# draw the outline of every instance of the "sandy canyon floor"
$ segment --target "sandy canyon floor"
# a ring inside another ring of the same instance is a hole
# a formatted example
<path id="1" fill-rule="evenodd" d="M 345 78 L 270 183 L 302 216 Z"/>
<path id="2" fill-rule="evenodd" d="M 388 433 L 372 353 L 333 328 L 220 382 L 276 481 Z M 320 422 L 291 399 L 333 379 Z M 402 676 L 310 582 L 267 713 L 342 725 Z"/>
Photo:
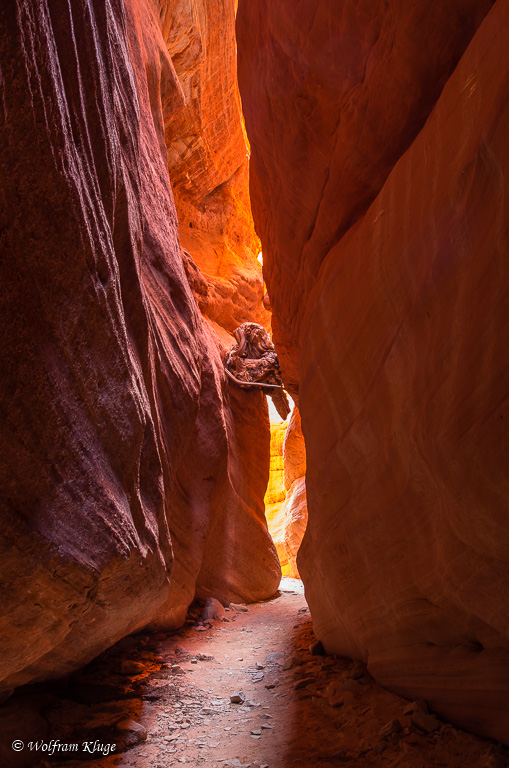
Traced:
<path id="1" fill-rule="evenodd" d="M 29 689 L 11 698 L 4 708 L 4 722 L 12 724 L 1 740 L 13 737 L 23 740 L 24 749 L 11 753 L 14 767 L 35 765 L 65 768 L 168 768 L 181 765 L 217 768 L 298 768 L 309 766 L 328 768 L 335 766 L 423 768 L 441 766 L 464 768 L 504 768 L 509 761 L 506 748 L 463 732 L 426 713 L 425 702 L 412 702 L 385 691 L 372 680 L 361 663 L 311 654 L 309 648 L 314 642 L 310 617 L 300 581 L 284 579 L 278 597 L 266 602 L 249 606 L 231 606 L 220 618 L 204 622 L 190 617 L 183 631 L 173 635 L 137 635 L 126 638 L 79 673 L 63 683 Z M 113 742 L 122 752 L 103 756 Z M 65 752 L 64 745 L 78 744 L 79 752 Z"/>

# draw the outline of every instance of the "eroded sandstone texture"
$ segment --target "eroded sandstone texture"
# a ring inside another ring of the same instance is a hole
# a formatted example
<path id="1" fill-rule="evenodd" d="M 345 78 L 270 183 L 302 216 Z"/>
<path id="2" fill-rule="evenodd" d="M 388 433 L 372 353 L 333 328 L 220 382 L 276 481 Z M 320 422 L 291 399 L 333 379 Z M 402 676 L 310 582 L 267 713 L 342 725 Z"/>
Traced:
<path id="1" fill-rule="evenodd" d="M 300 578 L 296 559 L 307 525 L 308 517 L 306 483 L 306 450 L 302 430 L 300 412 L 297 406 L 294 406 L 285 435 L 283 446 L 283 464 L 284 484 L 286 495 L 282 511 L 284 518 L 284 544 L 288 559 L 288 575 L 292 578 Z"/>
<path id="2" fill-rule="evenodd" d="M 317 634 L 329 651 L 365 659 L 376 680 L 405 695 L 424 698 L 444 717 L 478 732 L 509 742 L 509 583 L 507 394 L 509 390 L 508 199 L 505 190 L 509 168 L 509 2 L 396 3 L 304 0 L 290 4 L 240 0 L 238 18 L 239 75 L 252 154 L 252 185 L 255 219 L 262 238 L 265 269 L 284 380 L 298 386 L 307 453 L 308 528 L 298 561 Z"/>
<path id="3" fill-rule="evenodd" d="M 275 544 L 282 571 L 283 576 L 288 576 L 288 558 L 284 544 L 284 525 L 285 517 L 282 511 L 285 499 L 283 464 L 283 445 L 287 426 L 286 422 L 277 422 L 270 425 L 271 434 L 270 445 L 270 469 L 269 480 L 264 498 L 265 512 L 269 530 Z"/>
<path id="4" fill-rule="evenodd" d="M 271 424 L 270 461 L 270 475 L 265 497 L 265 512 L 270 533 L 274 541 L 281 565 L 283 576 L 294 578 L 300 578 L 296 560 L 297 554 L 304 535 L 307 523 L 306 470 L 306 460 L 304 440 L 301 428 L 300 413 L 295 405 L 288 423 L 284 422 Z"/>
<path id="5" fill-rule="evenodd" d="M 0 6 L 1 178 L 1 260 L 0 463 L 3 600 L 0 658 L 1 689 L 60 674 L 82 664 L 122 636 L 150 622 L 168 627 L 180 623 L 195 592 L 227 600 L 258 599 L 275 592 L 280 572 L 264 519 L 262 499 L 269 468 L 268 411 L 262 394 L 232 391 L 225 381 L 219 343 L 201 317 L 184 271 L 176 215 L 166 167 L 163 117 L 182 107 L 182 95 L 152 3 L 147 0 L 51 0 L 8 0 Z"/>
<path id="6" fill-rule="evenodd" d="M 250 206 L 248 183 L 248 152 L 244 135 L 236 72 L 235 27 L 236 0 L 159 0 L 162 32 L 183 91 L 185 105 L 179 110 L 164 110 L 166 141 L 168 148 L 168 166 L 180 223 L 180 238 L 183 246 L 206 279 L 207 293 L 199 297 L 200 307 L 205 314 L 231 332 L 247 319 L 268 326 L 271 317 L 262 305 L 263 285 L 260 265 L 257 260 L 261 245 L 255 233 Z"/>

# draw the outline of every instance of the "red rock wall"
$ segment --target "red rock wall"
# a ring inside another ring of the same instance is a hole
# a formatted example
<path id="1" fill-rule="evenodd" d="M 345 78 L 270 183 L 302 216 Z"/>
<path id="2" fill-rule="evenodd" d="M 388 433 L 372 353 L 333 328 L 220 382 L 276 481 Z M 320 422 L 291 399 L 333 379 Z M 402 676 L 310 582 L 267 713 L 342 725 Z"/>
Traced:
<path id="1" fill-rule="evenodd" d="M 247 319 L 269 326 L 271 317 L 261 304 L 264 291 L 260 265 L 257 259 L 261 246 L 254 230 L 249 198 L 248 151 L 244 134 L 236 72 L 235 21 L 236 0 L 160 0 L 163 35 L 183 91 L 184 101 L 181 110 L 164 111 L 169 170 L 179 218 L 181 242 L 207 280 L 207 295 L 200 297 L 200 307 L 205 314 L 231 332 Z"/>
<path id="2" fill-rule="evenodd" d="M 298 0 L 294 3 L 240 0 L 238 14 L 239 80 L 248 135 L 251 145 L 251 200 L 264 255 L 264 273 L 273 309 L 272 326 L 287 384 L 298 390 L 299 329 L 307 297 L 321 263 L 331 248 L 366 209 L 380 189 L 398 158 L 409 146 L 427 118 L 441 90 L 493 0 L 410 1 L 403 8 L 394 0 Z"/>
<path id="3" fill-rule="evenodd" d="M 255 4 L 241 0 L 238 17 L 240 83 L 251 147 L 255 221 L 262 235 L 266 275 L 287 379 L 300 387 L 300 407 L 307 451 L 308 528 L 298 560 L 317 635 L 329 651 L 365 659 L 378 681 L 410 697 L 424 697 L 441 716 L 509 744 L 509 578 L 507 397 L 509 389 L 508 214 L 505 188 L 509 171 L 509 63 L 509 3 L 421 3 L 339 3 Z"/>
<path id="4" fill-rule="evenodd" d="M 0 689 L 73 670 L 126 634 L 152 622 L 175 627 L 195 592 L 218 593 L 224 600 L 268 597 L 278 586 L 279 568 L 263 517 L 263 484 L 268 478 L 268 424 L 255 434 L 254 420 L 267 421 L 267 408 L 261 396 L 227 392 L 218 343 L 202 320 L 185 275 L 178 238 L 177 218 L 166 168 L 163 115 L 181 107 L 182 96 L 152 4 L 143 0 L 61 0 L 8 0 L 0 6 L 1 117 L 0 132 L 1 245 L 0 462 L 2 575 L 5 583 L 0 635 Z M 261 475 L 256 481 L 243 468 L 254 466 Z M 242 557 L 237 543 L 245 536 Z M 258 573 L 254 580 L 246 559 Z"/>

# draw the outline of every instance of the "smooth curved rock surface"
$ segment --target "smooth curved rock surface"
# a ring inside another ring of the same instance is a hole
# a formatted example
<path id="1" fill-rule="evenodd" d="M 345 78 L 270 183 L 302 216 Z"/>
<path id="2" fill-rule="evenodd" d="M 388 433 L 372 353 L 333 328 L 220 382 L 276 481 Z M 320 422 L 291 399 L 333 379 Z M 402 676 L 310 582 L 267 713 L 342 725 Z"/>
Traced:
<path id="1" fill-rule="evenodd" d="M 269 531 L 274 541 L 281 565 L 283 577 L 300 578 L 296 562 L 296 558 L 307 524 L 307 505 L 305 480 L 306 466 L 305 446 L 298 407 L 294 406 L 289 421 L 271 424 L 270 459 L 270 474 L 265 499 L 265 510 Z"/>
<path id="2" fill-rule="evenodd" d="M 300 477 L 294 481 L 288 490 L 285 498 L 285 502 L 282 508 L 282 515 L 284 515 L 284 546 L 288 564 L 287 573 L 283 574 L 293 578 L 301 578 L 297 564 L 297 556 L 306 530 L 308 518 L 306 486 L 306 477 Z"/>
<path id="3" fill-rule="evenodd" d="M 494 0 L 449 0 L 430 4 L 427 0 L 410 0 L 403 6 L 395 0 L 305 0 L 284 2 L 240 0 L 237 18 L 239 82 L 251 152 L 251 200 L 256 229 L 261 238 L 264 257 L 264 272 L 273 312 L 272 329 L 285 381 L 292 391 L 298 392 L 299 330 L 308 295 L 321 263 L 331 248 L 367 208 L 381 188 L 397 159 L 410 145 L 428 117 L 444 85 Z"/>
<path id="4" fill-rule="evenodd" d="M 181 85 L 184 98 L 182 110 L 164 110 L 164 117 L 169 171 L 180 223 L 180 240 L 208 281 L 208 291 L 200 306 L 207 316 L 230 331 L 249 320 L 268 327 L 271 317 L 262 304 L 264 291 L 261 267 L 257 260 L 261 245 L 255 231 L 250 207 L 248 153 L 243 127 L 236 72 L 235 21 L 236 0 L 159 0 L 163 36 Z"/>
<path id="5" fill-rule="evenodd" d="M 269 476 L 267 406 L 256 394 L 233 395 L 226 386 L 219 344 L 202 320 L 185 274 L 178 237 L 178 224 L 166 167 L 162 116 L 181 106 L 182 96 L 151 1 L 55 0 L 9 0 L 0 7 L 1 114 L 1 321 L 0 402 L 2 576 L 5 583 L 0 635 L 0 690 L 30 681 L 61 675 L 83 664 L 119 638 L 156 620 L 170 627 L 181 620 L 195 591 L 246 600 L 275 592 L 281 572 L 262 516 L 263 481 Z M 239 538 L 243 538 L 244 556 L 239 564 Z M 262 420 L 257 433 L 252 422 Z"/>
<path id="6" fill-rule="evenodd" d="M 362 12 L 383 5 L 301 2 L 295 6 L 240 1 L 238 24 L 241 89 L 252 150 L 255 219 L 262 235 L 264 260 L 283 370 L 299 387 L 303 430 L 306 440 L 309 523 L 298 560 L 316 632 L 329 652 L 363 658 L 378 681 L 409 697 L 423 697 L 443 718 L 509 744 L 509 575 L 507 398 L 509 390 L 508 220 L 509 126 L 509 2 L 498 0 L 480 24 L 491 3 L 469 3 L 469 20 L 463 18 L 464 3 L 385 5 L 388 10 L 362 25 Z M 341 115 L 334 152 L 331 144 L 335 126 L 331 95 L 336 94 Z M 321 76 L 320 63 L 325 58 L 332 66 Z M 337 59 L 319 55 L 335 49 Z M 340 60 L 347 83 L 338 75 Z"/>
<path id="7" fill-rule="evenodd" d="M 292 410 L 286 431 L 283 444 L 284 478 L 284 487 L 287 492 L 295 481 L 306 475 L 306 450 L 304 438 L 302 431 L 301 418 L 299 408 L 295 405 Z"/>
<path id="8" fill-rule="evenodd" d="M 288 576 L 288 558 L 284 544 L 285 528 L 285 517 L 283 511 L 285 497 L 284 476 L 283 445 L 287 428 L 287 422 L 280 422 L 270 424 L 270 470 L 269 479 L 264 498 L 265 512 L 269 531 L 275 544 L 282 571 L 282 576 Z"/>

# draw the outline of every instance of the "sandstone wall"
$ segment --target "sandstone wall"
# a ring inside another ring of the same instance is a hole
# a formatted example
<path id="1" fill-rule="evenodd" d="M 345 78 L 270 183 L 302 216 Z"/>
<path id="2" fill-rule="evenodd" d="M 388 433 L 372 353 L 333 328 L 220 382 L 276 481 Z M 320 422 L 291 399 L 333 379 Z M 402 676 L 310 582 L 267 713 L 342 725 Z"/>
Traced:
<path id="1" fill-rule="evenodd" d="M 378 192 L 398 158 L 407 149 L 426 120 L 451 72 L 493 0 L 409 1 L 403 10 L 395 0 L 299 0 L 295 3 L 240 0 L 238 14 L 239 81 L 251 150 L 251 202 L 264 253 L 264 273 L 273 309 L 272 327 L 287 385 L 298 391 L 298 365 L 299 331 L 307 295 L 326 254 L 363 212 Z"/>
<path id="2" fill-rule="evenodd" d="M 270 475 L 265 497 L 265 512 L 269 530 L 274 541 L 280 562 L 283 576 L 300 579 L 296 558 L 307 524 L 307 504 L 305 476 L 306 472 L 306 457 L 299 410 L 295 405 L 288 421 L 271 424 L 270 458 Z"/>
<path id="3" fill-rule="evenodd" d="M 0 690 L 74 669 L 126 634 L 150 623 L 177 626 L 195 592 L 217 594 L 224 600 L 268 597 L 278 586 L 280 571 L 264 520 L 262 499 L 269 466 L 267 406 L 261 395 L 229 391 L 224 378 L 218 340 L 204 324 L 186 278 L 178 238 L 178 223 L 166 167 L 163 116 L 182 108 L 182 92 L 166 49 L 159 18 L 148 0 L 7 1 L 0 6 L 1 117 L 0 132 L 1 243 L 0 462 L 3 604 L 0 626 Z"/>
<path id="4" fill-rule="evenodd" d="M 169 169 L 179 219 L 181 243 L 205 277 L 207 284 L 206 296 L 200 296 L 200 307 L 206 315 L 230 331 L 249 319 L 268 327 L 271 317 L 262 305 L 263 283 L 259 261 L 260 243 L 254 229 L 249 198 L 248 150 L 244 133 L 236 72 L 235 22 L 236 0 L 159 0 L 163 35 L 183 92 L 184 102 L 180 110 L 164 110 L 164 117 Z"/>
<path id="5" fill-rule="evenodd" d="M 282 570 L 282 576 L 289 576 L 288 558 L 284 544 L 285 530 L 285 517 L 283 509 L 285 498 L 284 472 L 283 465 L 283 447 L 287 426 L 287 422 L 279 422 L 270 424 L 271 435 L 270 442 L 270 467 L 269 480 L 264 498 L 265 512 L 269 531 L 275 544 Z"/>
<path id="6" fill-rule="evenodd" d="M 316 632 L 329 652 L 363 658 L 378 681 L 407 696 L 426 698 L 434 710 L 454 722 L 509 743 L 509 625 L 507 500 L 509 496 L 507 418 L 509 325 L 507 176 L 509 172 L 508 87 L 509 3 L 411 3 L 300 2 L 294 5 L 241 1 L 238 15 L 239 77 L 252 153 L 252 185 L 255 219 L 262 238 L 265 270 L 286 380 L 298 387 L 307 454 L 308 528 L 298 561 Z"/>
<path id="7" fill-rule="evenodd" d="M 286 494 L 284 507 L 282 511 L 285 520 L 284 529 L 284 543 L 289 565 L 288 570 L 288 576 L 295 578 L 300 578 L 297 562 L 297 556 L 307 526 L 308 518 L 306 482 L 306 450 L 302 428 L 299 408 L 295 404 L 286 431 L 283 447 L 284 477 L 284 485 Z"/>

